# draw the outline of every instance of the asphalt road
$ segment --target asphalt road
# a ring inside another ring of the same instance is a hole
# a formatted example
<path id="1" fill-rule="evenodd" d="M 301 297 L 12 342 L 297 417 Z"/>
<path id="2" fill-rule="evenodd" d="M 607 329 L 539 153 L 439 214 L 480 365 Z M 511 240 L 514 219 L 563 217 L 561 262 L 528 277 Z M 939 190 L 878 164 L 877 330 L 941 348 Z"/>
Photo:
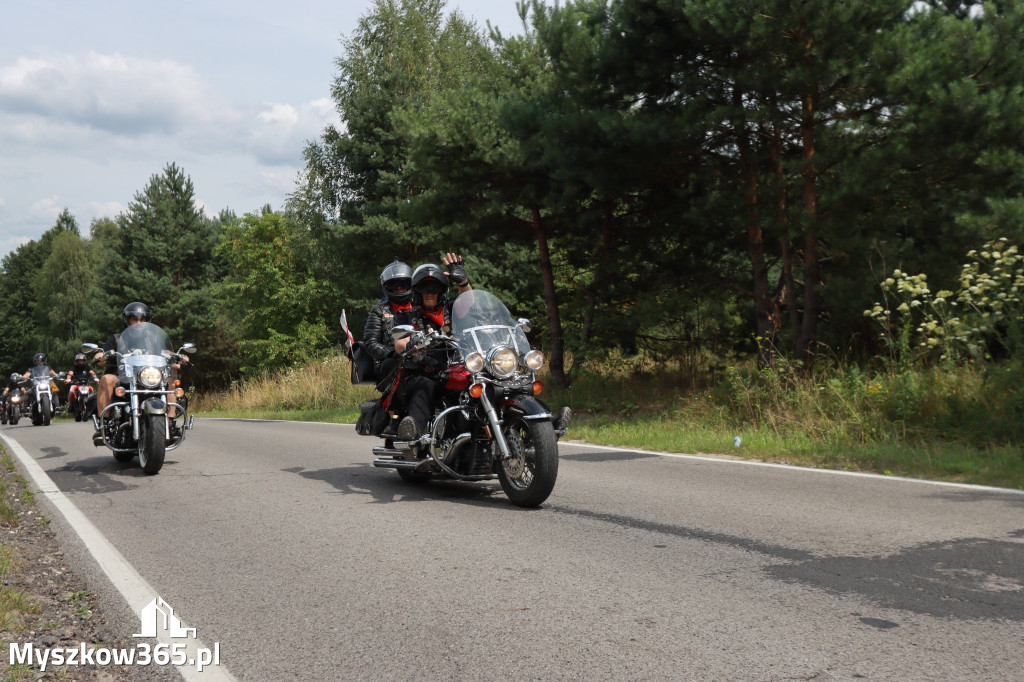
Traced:
<path id="1" fill-rule="evenodd" d="M 373 439 L 356 436 L 352 426 L 198 419 L 195 430 L 154 478 L 90 445 L 88 425 L 64 422 L 45 427 L 3 427 L 207 644 L 219 643 L 222 662 L 237 679 L 266 680 L 792 680 L 1024 680 L 1024 493 L 873 477 L 859 477 L 711 459 L 669 457 L 562 443 L 558 484 L 549 500 L 536 511 L 513 507 L 495 483 L 414 485 L 370 464 Z M 88 572 L 90 562 L 65 532 L 70 551 Z M 92 576 L 100 594 L 118 600 L 98 576 Z M 138 628 L 138 616 L 125 613 L 125 630 Z"/>

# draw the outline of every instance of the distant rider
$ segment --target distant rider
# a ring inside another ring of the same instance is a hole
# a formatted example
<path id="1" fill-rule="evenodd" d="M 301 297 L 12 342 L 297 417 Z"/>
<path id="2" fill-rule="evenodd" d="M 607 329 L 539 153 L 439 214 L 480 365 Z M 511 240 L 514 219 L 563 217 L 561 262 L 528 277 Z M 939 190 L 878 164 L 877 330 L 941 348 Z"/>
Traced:
<path id="1" fill-rule="evenodd" d="M 87 359 L 84 354 L 80 353 L 75 356 L 74 363 L 71 369 L 67 371 L 65 381 L 72 387 L 69 393 L 68 406 L 71 407 L 73 401 L 78 399 L 74 387 L 88 384 L 97 379 L 95 372 L 88 365 Z"/>

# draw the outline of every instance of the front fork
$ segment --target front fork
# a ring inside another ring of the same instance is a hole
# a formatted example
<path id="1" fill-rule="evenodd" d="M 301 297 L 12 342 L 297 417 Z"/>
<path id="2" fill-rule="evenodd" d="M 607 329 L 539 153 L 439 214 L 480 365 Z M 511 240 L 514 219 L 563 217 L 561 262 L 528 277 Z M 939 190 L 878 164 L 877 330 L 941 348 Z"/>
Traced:
<path id="1" fill-rule="evenodd" d="M 492 436 L 498 446 L 503 460 L 508 460 L 511 455 L 501 427 L 502 425 L 496 410 L 489 400 L 485 390 L 481 395 L 479 399 L 489 423 Z"/>

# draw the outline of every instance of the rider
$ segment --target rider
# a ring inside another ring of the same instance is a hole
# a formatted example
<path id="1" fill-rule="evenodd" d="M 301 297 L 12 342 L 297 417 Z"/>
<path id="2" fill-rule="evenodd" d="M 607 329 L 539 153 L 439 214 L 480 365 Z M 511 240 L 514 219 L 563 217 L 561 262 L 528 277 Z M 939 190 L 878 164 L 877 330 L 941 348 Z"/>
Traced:
<path id="1" fill-rule="evenodd" d="M 74 364 L 71 369 L 67 372 L 65 381 L 73 387 L 88 384 L 89 382 L 97 379 L 95 372 L 88 367 L 86 355 L 79 353 L 74 357 Z M 74 388 L 69 391 L 69 410 L 72 403 L 77 398 Z"/>
<path id="2" fill-rule="evenodd" d="M 425 264 L 417 267 L 412 276 L 413 299 L 416 306 L 412 312 L 413 326 L 420 330 L 451 332 L 451 312 L 453 301 L 448 298 L 449 281 L 454 281 L 461 294 L 472 289 L 465 271 L 462 257 L 454 253 L 447 253 L 441 258 L 447 269 L 447 275 L 437 264 Z M 440 385 L 440 372 L 445 368 L 446 358 L 428 356 L 421 362 L 407 362 L 404 369 L 403 392 L 407 416 L 400 421 L 397 434 L 400 440 L 411 441 L 418 439 L 429 422 Z M 412 337 L 394 340 L 395 354 L 403 353 Z"/>
<path id="3" fill-rule="evenodd" d="M 20 388 L 20 383 L 23 376 L 17 373 L 11 373 L 8 383 L 4 389 L 2 395 L 2 401 L 0 401 L 0 405 L 6 405 L 8 395 L 13 391 L 18 391 Z"/>
<path id="4" fill-rule="evenodd" d="M 380 282 L 384 299 L 373 306 L 370 311 L 364 328 L 363 339 L 364 347 L 376 363 L 377 376 L 382 379 L 392 372 L 398 361 L 395 355 L 390 332 L 396 323 L 396 315 L 401 320 L 407 317 L 412 307 L 412 293 L 411 286 L 412 268 L 396 258 L 380 274 Z M 394 417 L 392 413 L 383 435 L 394 435 Z"/>
<path id="5" fill-rule="evenodd" d="M 109 338 L 101 351 L 97 351 L 93 358 L 95 362 L 100 362 L 109 351 L 104 372 L 96 389 L 97 415 L 102 415 L 104 410 L 110 403 L 118 383 L 118 369 L 116 356 L 110 351 L 117 351 L 120 333 L 116 333 Z M 148 306 L 140 302 L 131 302 L 123 309 L 122 318 L 126 328 L 136 324 L 151 321 L 152 314 Z M 102 426 L 94 432 L 93 438 L 94 444 L 103 445 Z"/>
<path id="6" fill-rule="evenodd" d="M 29 379 L 32 375 L 34 370 L 38 369 L 44 375 L 47 370 L 52 377 L 59 377 L 59 374 L 46 365 L 47 357 L 44 353 L 40 352 L 33 355 L 33 367 L 29 368 L 22 376 L 23 381 Z M 52 408 L 56 409 L 59 405 L 58 394 L 53 390 L 51 393 Z"/>

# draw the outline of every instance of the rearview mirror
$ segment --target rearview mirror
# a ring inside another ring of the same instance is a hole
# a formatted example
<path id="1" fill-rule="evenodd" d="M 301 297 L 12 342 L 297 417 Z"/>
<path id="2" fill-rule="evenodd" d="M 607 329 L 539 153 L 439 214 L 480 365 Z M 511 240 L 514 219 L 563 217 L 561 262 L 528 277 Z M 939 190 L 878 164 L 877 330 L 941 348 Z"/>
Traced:
<path id="1" fill-rule="evenodd" d="M 81 347 L 82 352 L 95 352 L 100 350 L 98 344 L 88 343 L 83 343 Z"/>
<path id="2" fill-rule="evenodd" d="M 196 352 L 197 348 L 193 343 L 187 343 L 179 349 L 178 353 L 192 353 Z"/>
<path id="3" fill-rule="evenodd" d="M 394 328 L 390 332 L 393 339 L 398 340 L 411 336 L 416 332 L 415 328 L 410 325 L 399 325 Z"/>
<path id="4" fill-rule="evenodd" d="M 525 318 L 519 318 L 517 321 L 517 325 L 526 333 L 530 332 L 531 328 L 529 319 Z"/>

